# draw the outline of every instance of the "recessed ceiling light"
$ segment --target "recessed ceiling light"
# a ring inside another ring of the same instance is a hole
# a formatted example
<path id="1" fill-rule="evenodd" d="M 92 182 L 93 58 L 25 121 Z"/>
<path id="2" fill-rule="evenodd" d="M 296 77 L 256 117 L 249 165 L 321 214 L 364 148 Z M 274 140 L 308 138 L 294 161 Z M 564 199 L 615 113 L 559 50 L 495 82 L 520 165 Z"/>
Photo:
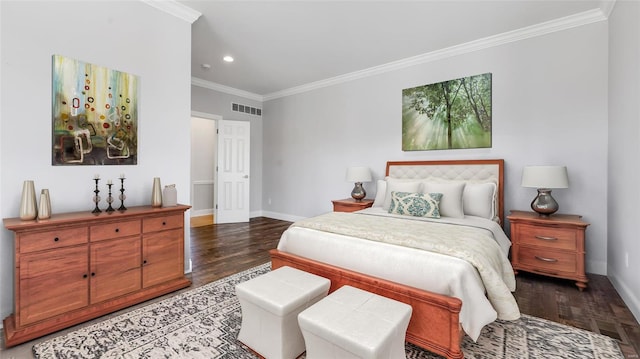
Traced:
<path id="1" fill-rule="evenodd" d="M 235 59 L 231 56 L 227 55 L 228 56 L 224 56 L 223 59 L 226 62 L 233 62 L 234 60 Z"/>

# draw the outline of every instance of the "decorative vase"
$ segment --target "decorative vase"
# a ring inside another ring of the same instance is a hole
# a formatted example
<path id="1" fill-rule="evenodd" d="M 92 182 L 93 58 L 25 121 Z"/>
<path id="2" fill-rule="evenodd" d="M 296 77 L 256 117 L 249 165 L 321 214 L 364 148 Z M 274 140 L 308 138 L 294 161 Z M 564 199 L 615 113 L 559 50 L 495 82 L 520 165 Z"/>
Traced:
<path id="1" fill-rule="evenodd" d="M 21 220 L 34 220 L 37 216 L 37 207 L 35 191 L 34 184 L 34 180 L 25 180 L 23 184 L 23 188 L 22 192 L 20 208 L 20 214 L 19 216 Z"/>
<path id="2" fill-rule="evenodd" d="M 38 218 L 41 219 L 49 219 L 51 216 L 51 207 L 49 191 L 48 189 L 42 189 L 41 191 L 39 207 L 38 208 Z"/>
<path id="3" fill-rule="evenodd" d="M 177 204 L 177 191 L 174 183 L 173 185 L 169 185 L 165 186 L 163 191 L 162 198 L 162 203 L 163 207 L 167 207 L 176 206 Z"/>
<path id="4" fill-rule="evenodd" d="M 153 180 L 152 194 L 151 201 L 151 206 L 154 207 L 161 207 L 162 205 L 162 191 L 159 177 L 155 177 Z"/>

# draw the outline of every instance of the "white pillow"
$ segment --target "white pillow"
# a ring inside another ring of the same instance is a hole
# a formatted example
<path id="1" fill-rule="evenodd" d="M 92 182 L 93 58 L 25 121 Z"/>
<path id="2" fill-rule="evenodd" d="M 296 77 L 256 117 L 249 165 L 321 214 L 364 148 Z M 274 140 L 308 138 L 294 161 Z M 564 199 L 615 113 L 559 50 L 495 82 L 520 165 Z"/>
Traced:
<path id="1" fill-rule="evenodd" d="M 392 200 L 391 195 L 391 191 L 400 192 L 419 192 L 420 185 L 421 183 L 419 181 L 403 179 L 398 179 L 387 177 L 386 179 L 387 185 L 386 183 L 385 197 L 383 203 L 383 210 L 388 211 Z"/>
<path id="2" fill-rule="evenodd" d="M 443 195 L 439 205 L 440 215 L 444 217 L 463 218 L 465 213 L 463 209 L 463 194 L 465 183 L 463 182 L 450 182 L 446 183 L 430 182 L 423 182 L 421 193 L 442 193 Z"/>
<path id="3" fill-rule="evenodd" d="M 384 202 L 385 198 L 387 183 L 385 180 L 377 180 L 377 190 L 375 198 L 372 207 L 383 207 Z"/>
<path id="4" fill-rule="evenodd" d="M 492 182 L 488 182 L 484 183 L 467 183 L 463 192 L 463 204 L 464 214 L 486 218 L 491 220 L 495 217 L 494 201 L 496 189 L 496 184 Z"/>
<path id="5" fill-rule="evenodd" d="M 472 179 L 464 181 L 461 180 L 445 179 L 437 177 L 429 177 L 425 180 L 428 182 L 447 183 L 466 183 L 465 189 L 463 192 L 463 210 L 465 215 L 477 216 L 496 221 L 497 217 L 497 204 L 498 200 L 497 195 L 497 183 L 489 179 L 483 180 L 478 180 Z M 490 189 L 491 191 L 491 197 L 490 201 L 487 201 L 487 196 Z M 468 192 L 467 188 L 471 189 Z M 474 185 L 480 185 L 477 187 Z"/>

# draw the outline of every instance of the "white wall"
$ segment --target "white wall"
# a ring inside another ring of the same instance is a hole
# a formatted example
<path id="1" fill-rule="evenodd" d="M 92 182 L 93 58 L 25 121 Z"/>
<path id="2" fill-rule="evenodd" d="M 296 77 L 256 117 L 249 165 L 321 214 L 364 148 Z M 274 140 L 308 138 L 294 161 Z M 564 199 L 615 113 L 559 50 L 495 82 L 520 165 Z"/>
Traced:
<path id="1" fill-rule="evenodd" d="M 567 165 L 570 178 L 570 188 L 553 191 L 563 213 L 581 214 L 590 225 L 587 231 L 587 272 L 606 274 L 607 228 L 607 40 L 607 22 L 592 24 L 411 67 L 265 102 L 262 206 L 264 213 L 277 218 L 288 219 L 313 216 L 332 209 L 330 200 L 349 197 L 353 184 L 345 181 L 345 170 L 351 165 L 365 165 L 372 169 L 375 179 L 383 178 L 386 160 L 414 160 L 480 158 L 504 158 L 506 165 L 505 209 L 528 209 L 536 190 L 520 186 L 522 166 L 552 164 Z M 401 151 L 401 89 L 487 72 L 493 73 L 493 147 L 488 149 L 453 150 L 406 152 Z M 371 199 L 375 194 L 374 182 L 364 185 Z"/>
<path id="2" fill-rule="evenodd" d="M 261 102 L 255 100 L 233 95 L 194 85 L 191 89 L 191 98 L 192 110 L 195 112 L 222 116 L 223 120 L 249 121 L 251 126 L 250 137 L 250 159 L 251 163 L 250 168 L 251 177 L 250 182 L 250 217 L 260 216 L 262 207 L 262 176 L 263 156 L 262 152 L 263 144 L 262 132 L 263 122 L 263 117 L 232 111 L 231 106 L 232 102 L 259 108 L 263 106 Z"/>
<path id="3" fill-rule="evenodd" d="M 1 1 L 0 158 L 0 214 L 2 218 L 18 216 L 22 181 L 28 179 L 35 179 L 36 189 L 49 188 L 53 213 L 73 211 L 92 211 L 93 175 L 98 172 L 103 179 L 116 179 L 120 173 L 126 173 L 126 206 L 150 204 L 152 177 L 159 176 L 164 184 L 177 184 L 179 203 L 189 203 L 189 164 L 190 146 L 190 68 L 191 24 L 138 1 L 73 2 L 69 1 Z M 139 75 L 139 145 L 138 166 L 51 166 L 51 57 L 57 54 Z M 13 309 L 13 234 L 2 228 L 0 243 L 0 317 L 5 318 Z M 185 230 L 185 242 L 189 249 L 189 231 Z M 189 250 L 184 254 L 189 259 Z"/>
<path id="4" fill-rule="evenodd" d="M 608 276 L 636 318 L 640 318 L 640 260 L 640 242 L 638 238 L 638 218 L 640 218 L 640 164 L 638 160 L 640 154 L 640 2 L 617 1 L 609 20 L 609 152 L 608 161 L 609 165 L 608 206 Z"/>

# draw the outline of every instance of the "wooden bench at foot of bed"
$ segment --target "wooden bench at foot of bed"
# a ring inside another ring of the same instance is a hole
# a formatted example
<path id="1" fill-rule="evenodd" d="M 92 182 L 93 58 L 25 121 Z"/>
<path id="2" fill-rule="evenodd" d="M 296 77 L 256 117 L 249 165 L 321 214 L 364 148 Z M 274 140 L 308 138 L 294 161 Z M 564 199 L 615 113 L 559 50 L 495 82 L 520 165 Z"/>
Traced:
<path id="1" fill-rule="evenodd" d="M 459 323 L 459 314 L 462 303 L 458 298 L 450 297 L 384 280 L 287 253 L 275 249 L 270 251 L 272 265 L 272 269 L 288 266 L 321 276 L 331 280 L 330 293 L 346 284 L 411 305 L 413 310 L 411 318 L 406 335 L 406 340 L 431 352 L 450 358 L 464 358 L 460 346 L 463 333 Z"/>

